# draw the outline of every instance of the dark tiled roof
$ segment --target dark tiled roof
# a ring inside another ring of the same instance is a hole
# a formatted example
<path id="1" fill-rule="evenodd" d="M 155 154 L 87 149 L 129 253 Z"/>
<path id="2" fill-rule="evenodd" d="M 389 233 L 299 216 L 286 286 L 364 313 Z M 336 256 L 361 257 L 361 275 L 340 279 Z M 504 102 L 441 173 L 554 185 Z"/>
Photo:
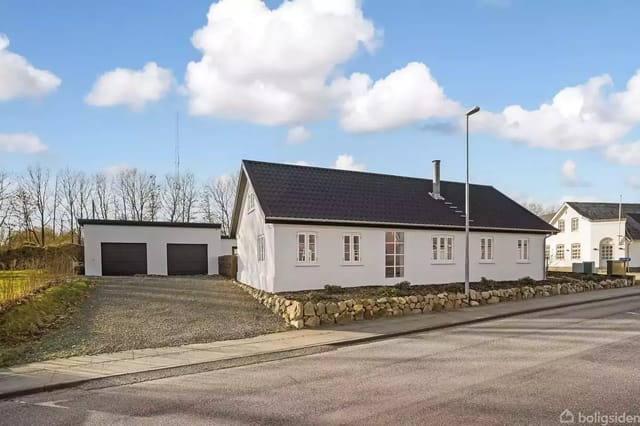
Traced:
<path id="1" fill-rule="evenodd" d="M 640 214 L 631 213 L 626 215 L 627 219 L 626 224 L 626 233 L 625 231 L 627 237 L 633 240 L 640 240 Z"/>
<path id="2" fill-rule="evenodd" d="M 465 183 L 441 181 L 441 194 L 445 197 L 445 201 L 433 199 L 429 194 L 432 190 L 432 180 L 407 177 L 312 167 L 243 160 L 243 164 L 268 222 L 322 221 L 339 223 L 360 222 L 364 224 L 390 224 L 421 227 L 464 227 L 463 213 L 454 210 L 464 211 L 465 193 Z M 472 228 L 492 228 L 517 231 L 524 230 L 547 233 L 557 232 L 555 228 L 490 186 L 470 185 L 470 215 Z M 452 210 L 447 202 L 458 208 Z"/>
<path id="3" fill-rule="evenodd" d="M 584 202 L 568 202 L 566 203 L 581 215 L 591 220 L 617 220 L 619 216 L 619 203 Z M 622 203 L 622 215 L 623 217 L 630 213 L 640 213 L 640 204 Z"/>
<path id="4" fill-rule="evenodd" d="M 213 229 L 221 228 L 220 224 L 213 223 L 175 222 L 149 221 L 119 220 L 84 219 L 78 219 L 79 225 L 106 225 L 129 226 L 142 226 L 165 227 L 190 228 L 215 228 Z"/>

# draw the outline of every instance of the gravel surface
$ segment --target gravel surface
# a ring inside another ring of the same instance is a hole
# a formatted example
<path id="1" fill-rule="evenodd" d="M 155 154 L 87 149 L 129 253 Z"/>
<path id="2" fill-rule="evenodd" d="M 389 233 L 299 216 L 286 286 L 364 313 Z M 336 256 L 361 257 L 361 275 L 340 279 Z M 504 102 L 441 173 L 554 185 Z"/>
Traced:
<path id="1" fill-rule="evenodd" d="M 286 329 L 284 321 L 272 313 L 236 285 L 221 278 L 201 277 L 103 277 L 90 279 L 94 284 L 80 309 L 57 330 L 52 331 L 28 347 L 20 361 L 25 362 L 77 355 L 104 353 L 135 349 L 169 346 L 245 338 Z"/>

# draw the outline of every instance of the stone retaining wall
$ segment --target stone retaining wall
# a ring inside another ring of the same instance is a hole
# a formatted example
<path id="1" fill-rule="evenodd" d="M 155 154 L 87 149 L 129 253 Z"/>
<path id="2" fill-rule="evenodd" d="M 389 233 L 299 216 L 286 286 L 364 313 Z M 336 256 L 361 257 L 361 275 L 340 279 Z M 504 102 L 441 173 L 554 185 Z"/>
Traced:
<path id="1" fill-rule="evenodd" d="M 295 328 L 313 327 L 326 324 L 342 324 L 360 320 L 399 316 L 457 309 L 462 307 L 495 304 L 504 302 L 606 289 L 634 286 L 634 281 L 621 278 L 616 280 L 573 282 L 550 285 L 528 286 L 496 290 L 480 291 L 471 290 L 469 304 L 464 293 L 445 293 L 422 295 L 412 295 L 401 297 L 388 297 L 361 299 L 352 299 L 341 301 L 302 302 L 288 299 L 241 283 L 237 284 L 277 315 L 281 316 L 291 326 Z"/>

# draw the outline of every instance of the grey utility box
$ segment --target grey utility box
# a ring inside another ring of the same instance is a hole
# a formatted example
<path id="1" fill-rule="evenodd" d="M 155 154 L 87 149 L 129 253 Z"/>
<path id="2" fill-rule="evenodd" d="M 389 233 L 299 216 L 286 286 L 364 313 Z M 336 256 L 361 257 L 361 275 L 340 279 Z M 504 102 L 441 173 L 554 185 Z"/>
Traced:
<path id="1" fill-rule="evenodd" d="M 584 264 L 582 263 L 572 263 L 572 272 L 575 273 L 584 273 Z"/>
<path id="2" fill-rule="evenodd" d="M 589 261 L 587 262 L 583 262 L 583 273 L 588 274 L 594 274 L 596 269 L 595 268 L 595 262 L 593 261 Z"/>

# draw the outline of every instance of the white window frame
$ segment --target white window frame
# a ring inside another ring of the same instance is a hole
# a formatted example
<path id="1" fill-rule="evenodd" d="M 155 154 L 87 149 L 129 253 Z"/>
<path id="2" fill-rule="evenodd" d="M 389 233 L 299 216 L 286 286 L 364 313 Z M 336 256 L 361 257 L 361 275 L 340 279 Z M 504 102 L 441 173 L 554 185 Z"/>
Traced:
<path id="1" fill-rule="evenodd" d="M 558 229 L 560 232 L 564 232 L 565 230 L 565 221 L 564 219 L 560 219 L 559 221 L 558 219 Z"/>
<path id="2" fill-rule="evenodd" d="M 579 229 L 579 218 L 576 217 L 571 219 L 571 232 L 577 232 Z"/>
<path id="3" fill-rule="evenodd" d="M 494 237 L 490 236 L 485 236 L 480 238 L 480 255 L 479 257 L 480 263 L 494 263 L 495 259 L 494 257 L 495 253 L 495 241 Z"/>
<path id="4" fill-rule="evenodd" d="M 259 262 L 263 262 L 265 259 L 265 243 L 264 234 L 259 234 L 257 240 L 257 257 Z"/>
<path id="5" fill-rule="evenodd" d="M 301 266 L 308 265 L 317 265 L 318 259 L 317 253 L 318 249 L 317 245 L 318 243 L 317 232 L 309 231 L 305 231 L 296 233 L 296 263 Z M 313 239 L 313 242 L 309 241 Z"/>
<path id="6" fill-rule="evenodd" d="M 431 236 L 431 258 L 432 264 L 455 264 L 455 236 L 448 234 L 440 234 Z"/>
<path id="7" fill-rule="evenodd" d="M 341 248 L 342 256 L 342 265 L 362 265 L 362 252 L 361 254 L 362 240 L 360 233 L 344 233 L 341 240 L 342 244 Z"/>
<path id="8" fill-rule="evenodd" d="M 253 191 L 249 191 L 247 198 L 247 213 L 250 213 L 254 211 L 255 209 L 255 194 Z"/>
<path id="9" fill-rule="evenodd" d="M 385 244 L 384 273 L 385 278 L 403 278 L 405 271 L 405 233 L 402 231 L 385 231 L 385 237 L 384 244 Z M 390 256 L 394 259 L 391 265 L 387 265 L 387 258 Z M 393 242 L 389 243 L 387 241 L 389 234 L 393 234 L 392 236 Z M 386 274 L 390 268 L 393 274 L 390 276 Z M 389 248 L 393 248 L 390 252 Z"/>
<path id="10" fill-rule="evenodd" d="M 517 238 L 517 263 L 530 263 L 530 242 L 529 238 Z"/>
<path id="11" fill-rule="evenodd" d="M 556 260 L 565 260 L 565 245 L 563 244 L 557 244 L 555 247 L 556 256 L 555 254 Z"/>
<path id="12" fill-rule="evenodd" d="M 581 244 L 579 243 L 572 243 L 571 246 L 571 260 L 580 260 L 581 258 Z"/>
<path id="13" fill-rule="evenodd" d="M 549 260 L 551 257 L 551 246 L 547 244 L 546 246 L 545 244 L 545 259 Z"/>

